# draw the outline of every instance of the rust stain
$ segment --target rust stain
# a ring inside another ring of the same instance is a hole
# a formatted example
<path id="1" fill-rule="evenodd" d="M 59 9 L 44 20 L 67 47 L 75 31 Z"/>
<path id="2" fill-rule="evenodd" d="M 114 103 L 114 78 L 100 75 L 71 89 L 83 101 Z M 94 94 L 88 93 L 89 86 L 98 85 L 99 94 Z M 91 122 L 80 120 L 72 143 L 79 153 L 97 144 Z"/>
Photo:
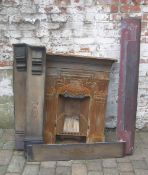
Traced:
<path id="1" fill-rule="evenodd" d="M 90 94 L 90 90 L 87 88 L 83 86 L 74 84 L 67 84 L 69 85 L 64 85 L 64 86 L 59 88 L 58 91 L 60 94 L 69 94 L 71 96 L 80 96 L 78 95 L 89 96 Z"/>
<path id="2" fill-rule="evenodd" d="M 0 61 L 0 67 L 12 66 L 13 65 L 13 61 Z"/>

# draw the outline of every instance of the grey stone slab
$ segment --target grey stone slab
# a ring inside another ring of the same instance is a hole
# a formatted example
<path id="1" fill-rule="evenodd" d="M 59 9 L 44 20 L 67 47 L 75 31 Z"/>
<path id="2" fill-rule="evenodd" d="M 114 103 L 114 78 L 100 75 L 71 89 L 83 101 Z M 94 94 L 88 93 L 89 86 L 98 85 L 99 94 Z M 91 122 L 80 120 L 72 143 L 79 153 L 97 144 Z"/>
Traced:
<path id="1" fill-rule="evenodd" d="M 118 163 L 118 168 L 120 172 L 128 172 L 133 171 L 133 168 L 131 163 Z"/>
<path id="2" fill-rule="evenodd" d="M 132 160 L 143 160 L 145 156 L 143 153 L 143 150 L 141 148 L 137 147 L 134 149 L 133 155 L 129 156 L 129 159 Z"/>
<path id="3" fill-rule="evenodd" d="M 57 167 L 56 170 L 56 175 L 71 175 L 71 168 L 69 167 Z"/>
<path id="4" fill-rule="evenodd" d="M 119 175 L 118 169 L 114 168 L 104 168 L 103 173 L 104 171 L 104 175 Z"/>
<path id="5" fill-rule="evenodd" d="M 72 160 L 72 164 L 85 164 L 86 162 L 86 160 Z"/>
<path id="6" fill-rule="evenodd" d="M 10 172 L 21 173 L 24 167 L 25 161 L 24 157 L 22 156 L 14 155 L 11 160 L 10 165 L 9 163 L 8 170 L 6 171 Z"/>
<path id="7" fill-rule="evenodd" d="M 26 165 L 25 167 L 22 175 L 38 175 L 39 171 L 39 165 Z"/>
<path id="8" fill-rule="evenodd" d="M 0 139 L 2 137 L 3 133 L 3 129 L 1 127 L 0 129 Z"/>
<path id="9" fill-rule="evenodd" d="M 142 149 L 142 153 L 144 158 L 148 158 L 148 149 Z"/>
<path id="10" fill-rule="evenodd" d="M 0 150 L 0 165 L 5 165 L 9 164 L 9 162 L 12 156 L 12 151 L 8 150 Z"/>
<path id="11" fill-rule="evenodd" d="M 129 163 L 130 162 L 129 157 L 130 156 L 125 156 L 127 157 L 119 158 L 116 159 L 117 163 L 119 162 L 124 163 Z"/>
<path id="12" fill-rule="evenodd" d="M 22 174 L 16 173 L 7 173 L 4 175 L 20 175 Z"/>
<path id="13" fill-rule="evenodd" d="M 101 160 L 97 160 L 99 161 L 88 161 L 86 165 L 87 165 L 88 172 L 89 171 L 101 171 L 102 169 L 102 164 Z"/>
<path id="14" fill-rule="evenodd" d="M 40 165 L 40 162 L 26 162 L 27 165 Z"/>
<path id="15" fill-rule="evenodd" d="M 72 161 L 57 161 L 57 166 L 71 166 L 72 165 Z"/>
<path id="16" fill-rule="evenodd" d="M 103 162 L 103 167 L 110 168 L 116 168 L 117 166 L 117 164 L 116 159 L 104 159 Z"/>
<path id="17" fill-rule="evenodd" d="M 140 134 L 141 133 L 137 132 L 135 134 L 135 144 L 139 144 L 143 142 L 141 136 L 140 138 Z"/>
<path id="18" fill-rule="evenodd" d="M 135 173 L 133 172 L 121 172 L 120 175 L 135 175 Z"/>
<path id="19" fill-rule="evenodd" d="M 7 167 L 8 166 L 0 166 L 0 175 L 4 175 L 6 171 Z"/>
<path id="20" fill-rule="evenodd" d="M 55 175 L 55 168 L 40 168 L 39 175 Z"/>
<path id="21" fill-rule="evenodd" d="M 87 168 L 85 164 L 72 164 L 72 175 L 87 175 Z"/>
<path id="22" fill-rule="evenodd" d="M 90 171 L 89 170 L 88 175 L 103 175 L 103 172 L 95 171 Z"/>
<path id="23" fill-rule="evenodd" d="M 148 143 L 148 132 L 140 132 L 139 134 L 143 142 L 144 143 Z"/>
<path id="24" fill-rule="evenodd" d="M 136 169 L 135 171 L 135 175 L 148 175 L 148 170 Z"/>
<path id="25" fill-rule="evenodd" d="M 48 161 L 44 162 L 41 162 L 41 163 L 40 167 L 43 168 L 55 168 L 56 166 L 56 161 Z"/>
<path id="26" fill-rule="evenodd" d="M 145 160 L 134 160 L 133 159 L 132 164 L 135 170 L 136 169 L 148 169 L 148 166 Z"/>

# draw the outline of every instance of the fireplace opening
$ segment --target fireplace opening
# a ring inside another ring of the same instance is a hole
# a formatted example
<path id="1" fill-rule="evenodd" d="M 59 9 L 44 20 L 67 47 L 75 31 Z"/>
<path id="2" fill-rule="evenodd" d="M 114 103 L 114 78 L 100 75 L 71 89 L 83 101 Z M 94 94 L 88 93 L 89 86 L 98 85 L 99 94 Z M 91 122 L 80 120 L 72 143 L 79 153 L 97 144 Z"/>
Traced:
<path id="1" fill-rule="evenodd" d="M 67 94 L 60 94 L 58 98 L 58 112 L 56 122 L 56 142 L 80 142 L 86 142 L 87 135 L 89 126 L 88 117 L 89 109 L 90 97 L 89 97 L 82 95 L 74 96 Z"/>

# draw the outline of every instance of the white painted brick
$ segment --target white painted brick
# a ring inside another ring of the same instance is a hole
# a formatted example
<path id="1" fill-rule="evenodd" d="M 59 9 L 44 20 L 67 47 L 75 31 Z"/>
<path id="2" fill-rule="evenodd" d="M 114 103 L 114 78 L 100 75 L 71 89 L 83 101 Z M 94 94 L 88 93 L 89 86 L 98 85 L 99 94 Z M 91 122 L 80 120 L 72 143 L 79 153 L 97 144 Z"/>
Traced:
<path id="1" fill-rule="evenodd" d="M 35 45 L 41 45 L 40 39 L 38 38 L 21 38 L 20 43 L 23 43 Z"/>
<path id="2" fill-rule="evenodd" d="M 95 42 L 95 38 L 74 38 L 74 43 L 77 44 L 81 44 L 79 45 L 84 44 L 94 44 Z"/>
<path id="3" fill-rule="evenodd" d="M 48 23 L 48 29 L 51 30 L 55 30 L 60 28 L 61 24 L 59 23 Z"/>
<path id="4" fill-rule="evenodd" d="M 148 5 L 144 5 L 140 7 L 142 8 L 142 12 L 148 13 Z"/>
<path id="5" fill-rule="evenodd" d="M 72 30 L 68 29 L 65 29 L 61 31 L 57 30 L 51 31 L 50 36 L 52 37 L 59 38 L 70 37 L 68 38 L 72 37 Z"/>
<path id="6" fill-rule="evenodd" d="M 65 14 L 51 14 L 51 18 L 52 22 L 66 22 L 68 18 L 69 17 Z"/>
<path id="7" fill-rule="evenodd" d="M 99 44 L 103 43 L 106 44 L 104 43 L 108 44 L 112 44 L 117 43 L 118 40 L 115 38 L 108 38 L 96 37 L 96 42 Z"/>
<path id="8" fill-rule="evenodd" d="M 26 30 L 25 32 L 25 30 L 20 32 L 22 32 L 22 37 L 26 38 L 27 37 L 28 38 L 35 37 L 35 31 L 30 31 Z"/>
<path id="9" fill-rule="evenodd" d="M 84 14 L 78 13 L 74 13 L 76 14 L 70 14 L 68 18 L 68 21 L 71 22 L 82 22 L 86 19 L 85 18 Z"/>
<path id="10" fill-rule="evenodd" d="M 85 0 L 84 2 L 85 6 L 91 6 L 95 4 L 95 1 L 93 0 Z"/>
<path id="11" fill-rule="evenodd" d="M 140 51 L 143 52 L 147 51 L 148 47 L 148 43 L 141 43 L 140 46 Z"/>
<path id="12" fill-rule="evenodd" d="M 65 46 L 58 45 L 56 46 L 52 46 L 51 44 L 51 49 L 53 53 L 67 53 L 72 51 L 73 50 L 73 46 L 67 46 L 69 47 Z"/>
<path id="13" fill-rule="evenodd" d="M 37 10 L 36 6 L 33 5 L 29 6 L 24 5 L 20 7 L 20 9 L 21 13 L 26 14 L 33 14 L 37 12 Z"/>
<path id="14" fill-rule="evenodd" d="M 12 23 L 18 23 L 22 21 L 23 20 L 23 16 L 20 14 L 15 14 L 17 15 L 13 15 L 9 16 L 9 21 L 10 25 Z"/>
<path id="15" fill-rule="evenodd" d="M 142 76 L 146 76 L 147 75 L 148 77 L 148 64 L 140 64 L 139 67 L 139 75 Z"/>
<path id="16" fill-rule="evenodd" d="M 104 21 L 108 21 L 110 17 L 110 15 L 108 14 L 102 13 L 104 14 L 98 13 L 95 17 L 95 18 L 97 22 Z"/>
<path id="17" fill-rule="evenodd" d="M 35 5 L 36 4 L 44 5 L 47 6 L 45 5 L 50 5 L 54 4 L 55 0 L 34 0 Z M 24 0 L 23 0 L 24 2 L 26 1 Z"/>
<path id="18" fill-rule="evenodd" d="M 10 38 L 8 37 L 17 38 L 15 39 L 20 38 L 22 37 L 21 31 L 6 31 L 5 33 L 5 37 L 6 37 Z"/>
<path id="19" fill-rule="evenodd" d="M 93 13 L 86 13 L 84 18 L 84 22 L 87 23 L 93 23 L 95 19 L 95 14 Z"/>
<path id="20" fill-rule="evenodd" d="M 59 45 L 68 46 L 73 44 L 73 42 L 72 38 L 52 38 L 52 43 L 51 41 L 52 45 L 57 46 Z"/>
<path id="21" fill-rule="evenodd" d="M 15 7 L 11 6 L 13 7 L 6 7 L 6 9 L 5 9 L 8 16 L 10 16 L 15 15 L 20 13 L 20 12 L 19 8 Z"/>

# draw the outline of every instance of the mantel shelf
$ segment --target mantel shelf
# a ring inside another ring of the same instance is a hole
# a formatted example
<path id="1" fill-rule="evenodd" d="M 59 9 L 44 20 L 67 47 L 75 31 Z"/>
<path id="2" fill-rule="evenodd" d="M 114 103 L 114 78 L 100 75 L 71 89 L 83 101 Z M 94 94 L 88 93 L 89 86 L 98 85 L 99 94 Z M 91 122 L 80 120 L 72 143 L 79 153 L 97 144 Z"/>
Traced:
<path id="1" fill-rule="evenodd" d="M 67 53 L 57 53 L 47 52 L 46 55 L 48 60 L 48 57 L 54 56 L 55 57 L 64 57 L 66 59 L 67 58 L 68 60 L 69 57 L 79 59 L 85 60 L 89 60 L 94 61 L 92 60 L 99 62 L 99 61 L 111 63 L 117 62 L 117 59 L 109 58 L 93 56 L 89 56 L 79 55 Z"/>

